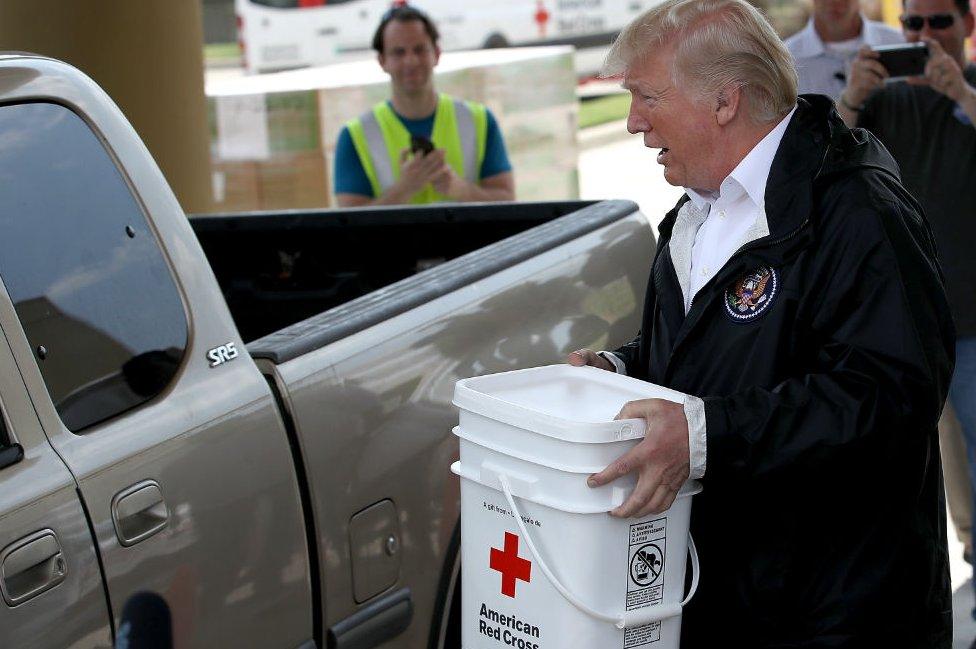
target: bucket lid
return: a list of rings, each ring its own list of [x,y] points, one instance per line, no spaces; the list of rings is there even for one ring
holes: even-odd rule
[[[584,443],[606,443],[643,437],[644,423],[643,419],[612,420],[626,403],[633,400],[657,398],[683,404],[685,395],[676,391],[626,376],[592,367],[576,367],[560,364],[469,378],[457,381],[453,403],[461,409],[520,428],[561,440]]]

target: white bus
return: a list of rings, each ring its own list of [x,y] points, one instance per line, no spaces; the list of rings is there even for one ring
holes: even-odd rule
[[[573,44],[580,48],[608,45],[616,33],[634,16],[654,4],[657,0],[416,0],[409,3],[426,12],[436,23],[441,34],[442,50],[454,50],[541,44]],[[235,0],[239,35],[245,69],[249,72],[262,72],[316,65],[370,56],[372,35],[383,14],[393,5],[402,3],[389,0]]]

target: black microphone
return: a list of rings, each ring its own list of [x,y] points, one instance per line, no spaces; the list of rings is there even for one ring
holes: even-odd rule
[[[149,592],[139,592],[130,597],[124,605],[118,632],[116,638],[115,649],[172,649],[172,627],[170,610],[165,600],[157,594]]]

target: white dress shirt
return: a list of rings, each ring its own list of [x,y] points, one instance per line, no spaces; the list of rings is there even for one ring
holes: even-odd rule
[[[850,74],[850,65],[861,45],[877,46],[904,42],[904,37],[900,31],[883,23],[869,20],[862,15],[862,33],[855,39],[841,43],[824,43],[816,31],[812,16],[804,28],[787,39],[785,44],[795,60],[799,79],[799,93],[814,93],[827,95],[836,101],[845,87]]]
[[[765,190],[773,160],[794,112],[795,107],[746,155],[721,184],[718,193],[707,194],[686,188],[689,199],[678,212],[668,246],[673,265],[684,297],[685,313],[689,311],[695,296],[725,265],[736,251],[745,244],[769,234],[765,210]],[[689,429],[690,479],[704,477],[706,466],[706,428],[704,402],[698,397],[689,395],[683,405]],[[600,352],[617,367],[617,373],[626,373],[621,359],[610,352]]]

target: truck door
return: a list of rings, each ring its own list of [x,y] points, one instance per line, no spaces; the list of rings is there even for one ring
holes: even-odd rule
[[[23,80],[13,100],[57,94],[62,102],[85,108],[83,113],[43,100],[0,105],[0,279],[9,299],[0,301],[0,321],[46,436],[74,476],[96,538],[115,622],[128,598],[143,590],[161,595],[170,607],[175,647],[305,647],[313,638],[311,579],[303,515],[289,443],[268,386],[243,347],[196,240],[158,168],[115,106],[86,77],[61,64],[25,62],[41,80],[32,88],[29,74],[9,77]],[[46,521],[39,518],[19,523],[18,535],[53,528],[62,544],[75,543],[85,526]],[[68,570],[94,589],[90,556],[86,566]],[[101,600],[62,588],[60,592],[72,602]],[[48,625],[67,621],[63,615],[47,620]]]
[[[28,647],[43,649],[110,647],[112,638],[105,593],[91,533],[72,477],[45,437],[5,338],[0,334],[0,593],[0,647]]]

